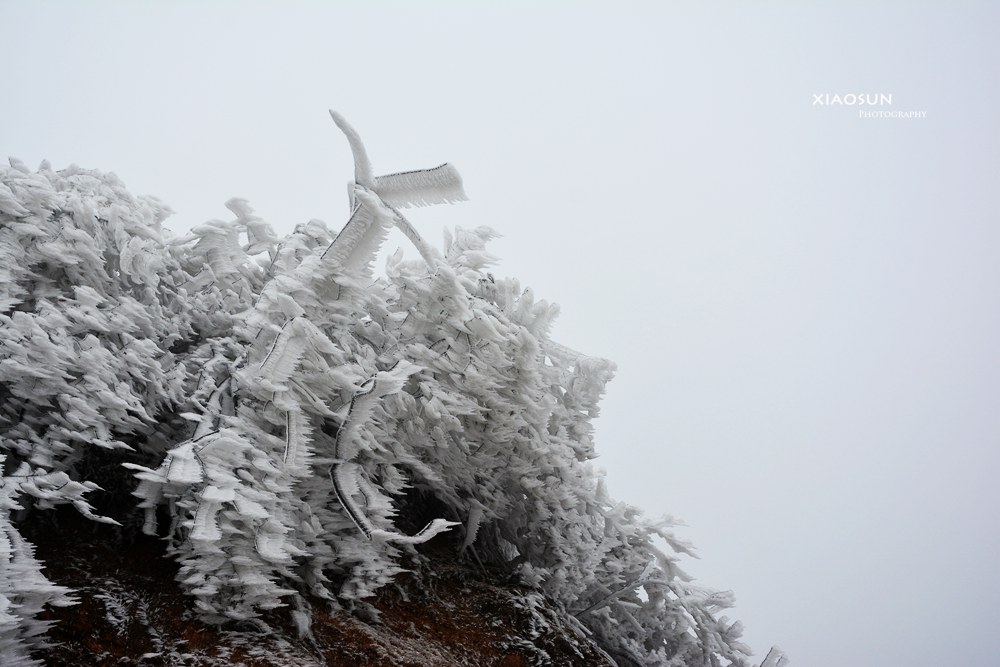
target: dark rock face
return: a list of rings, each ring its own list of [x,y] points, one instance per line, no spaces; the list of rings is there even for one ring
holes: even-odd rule
[[[220,627],[201,624],[174,579],[178,568],[165,556],[162,541],[144,536],[125,538],[120,529],[94,523],[57,511],[51,522],[37,521],[31,535],[50,580],[77,590],[78,605],[52,610],[47,618],[55,623],[49,633],[50,647],[39,655],[51,667],[117,666],[128,665],[209,667],[239,665],[247,667],[317,667],[327,665],[353,667],[437,667],[465,665],[480,667],[527,667],[537,665],[584,667],[615,664],[586,637],[580,625],[534,590],[505,581],[503,573],[482,570],[460,562],[442,536],[425,546],[411,573],[400,576],[395,585],[385,587],[370,602],[370,607],[352,614],[317,600],[312,612],[312,637],[299,637],[290,610],[279,610],[267,618],[267,626]]]

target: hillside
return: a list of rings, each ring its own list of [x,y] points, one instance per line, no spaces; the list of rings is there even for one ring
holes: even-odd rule
[[[250,667],[316,667],[323,665],[387,667],[525,667],[538,664],[582,666],[612,664],[584,634],[581,626],[531,588],[519,585],[501,571],[478,569],[455,558],[456,545],[439,536],[423,547],[414,573],[400,575],[392,585],[380,589],[371,603],[377,614],[361,616],[315,608],[311,637],[303,638],[280,613],[271,615],[268,633],[256,627],[222,627],[202,624],[192,618],[188,601],[175,580],[178,568],[167,557],[162,541],[140,535],[125,537],[120,529],[86,523],[69,512],[60,512],[58,520],[30,535],[52,581],[73,588],[81,604],[50,610],[42,618],[56,622],[48,636],[51,646],[39,653],[47,665],[70,667],[126,665],[209,667],[239,665]]]
[[[740,624],[721,616],[732,596],[693,585],[677,563],[690,548],[672,534],[670,520],[652,520],[608,495],[594,460],[593,420],[614,364],[566,348],[547,335],[557,309],[511,279],[490,274],[489,229],[454,230],[441,250],[428,245],[399,209],[464,200],[461,178],[453,165],[375,177],[358,134],[334,113],[356,156],[349,219],[336,234],[316,219],[280,239],[244,200],[229,200],[233,221],[210,221],[177,238],[162,228],[170,210],[155,198],[132,196],[114,175],[75,167],[32,171],[16,161],[0,174],[0,464],[1,648],[8,664],[120,664],[535,664],[748,665]],[[382,277],[372,271],[371,261],[392,226],[409,238],[420,258],[391,257]],[[767,667],[782,665],[780,652],[772,652]],[[45,629],[56,645],[44,650]]]

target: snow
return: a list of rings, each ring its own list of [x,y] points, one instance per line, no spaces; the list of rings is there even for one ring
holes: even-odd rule
[[[567,348],[547,336],[557,309],[511,279],[489,274],[491,229],[455,229],[441,252],[429,246],[396,207],[464,200],[461,179],[452,165],[374,178],[360,136],[334,113],[356,156],[351,215],[338,235],[316,220],[280,240],[244,199],[226,203],[236,219],[204,223],[182,239],[165,237],[158,226],[167,209],[157,200],[132,198],[114,176],[77,169],[31,173],[18,164],[0,174],[0,252],[12,261],[0,300],[9,309],[0,318],[0,367],[9,401],[3,408],[3,452],[19,466],[3,478],[9,501],[0,514],[7,543],[3,568],[35,573],[0,596],[0,603],[21,595],[36,602],[4,617],[3,641],[31,647],[41,606],[66,602],[66,591],[46,581],[8,516],[19,493],[39,507],[69,502],[90,515],[84,495],[98,490],[94,481],[69,477],[97,448],[128,452],[147,533],[156,533],[156,509],[170,513],[170,555],[180,563],[179,581],[205,621],[257,621],[266,610],[291,605],[300,628],[309,628],[306,593],[357,605],[394,579],[418,545],[452,529],[461,548],[481,562],[510,570],[576,619],[607,652],[647,665],[692,664],[707,655],[734,665],[748,664],[738,625],[716,614],[732,604],[729,597],[690,585],[676,560],[688,547],[673,537],[670,520],[652,521],[608,496],[594,466],[593,420],[615,365]],[[414,244],[420,260],[392,257],[382,278],[369,267],[393,224]],[[443,516],[425,517],[426,527],[409,536],[395,524],[400,514],[414,519],[422,508],[406,504],[410,488],[433,499]],[[542,633],[547,622],[536,597],[528,597]],[[118,619],[123,607],[105,594],[108,613]],[[393,651],[404,650],[393,637],[380,638]]]

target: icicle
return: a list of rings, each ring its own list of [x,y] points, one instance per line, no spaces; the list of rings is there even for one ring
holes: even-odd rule
[[[197,460],[197,456],[193,450],[193,441],[188,441],[172,449],[168,454],[165,477],[166,481],[181,484],[192,484],[201,482],[204,476],[202,464]]]
[[[372,189],[384,202],[393,207],[400,208],[458,202],[467,200],[461,177],[453,165],[446,163],[434,168],[397,173],[376,177]]]
[[[293,374],[306,347],[307,336],[315,332],[315,328],[305,318],[297,317],[286,322],[273,343],[267,355],[260,365],[259,374],[270,383],[276,385],[284,384]]]
[[[223,536],[216,520],[216,515],[221,508],[221,504],[205,500],[197,508],[190,536],[192,540],[207,541],[212,542],[217,541]]]
[[[322,255],[323,261],[331,261],[341,268],[361,270],[366,275],[371,273],[370,265],[388,234],[393,221],[388,215],[384,215],[378,204],[377,197],[367,190],[355,187],[354,198],[355,207],[348,222]]]
[[[303,452],[303,445],[308,445],[308,427],[307,418],[299,408],[286,411],[286,443],[282,460],[286,471],[297,471],[302,469],[304,461],[308,455]]]
[[[650,575],[655,572],[656,560],[651,560],[645,567],[640,575],[626,584],[626,585],[615,591],[610,592],[602,598],[581,611],[574,613],[577,618],[583,615],[608,605],[615,601],[619,597],[634,590],[641,585],[650,581]]]
[[[255,536],[255,540],[256,550],[264,559],[275,562],[286,562],[290,560],[290,556],[286,548],[286,541],[283,529],[272,521],[266,521],[257,532]]]
[[[466,534],[461,549],[464,550],[471,546],[474,543],[484,515],[483,508],[480,502],[476,501],[471,504],[466,525]]]
[[[370,539],[391,542],[410,544],[420,544],[428,541],[437,535],[448,530],[460,523],[439,518],[430,522],[422,529],[412,536],[408,536],[404,534],[392,531],[378,530],[373,531]]]
[[[424,241],[413,225],[400,213],[395,209],[390,207],[395,216],[394,221],[395,226],[411,241],[427,264],[431,269],[435,269],[443,261],[437,250]]]
[[[367,539],[372,540],[374,528],[368,519],[351,497],[351,490],[357,488],[357,482],[347,472],[343,463],[338,463],[331,466],[330,477],[334,487],[335,495],[353,523]]]
[[[783,667],[789,663],[788,659],[785,653],[778,646],[773,646],[769,651],[763,662],[761,663],[760,667]]]

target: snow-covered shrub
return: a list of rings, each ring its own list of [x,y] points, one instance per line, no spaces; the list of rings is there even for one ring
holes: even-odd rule
[[[37,497],[59,493],[70,502],[81,502],[81,494],[89,490],[86,485],[72,482],[64,472],[45,475],[32,475],[26,463],[11,475],[4,475],[5,456],[0,453],[0,575],[0,657],[4,666],[11,667],[31,667],[42,664],[31,658],[31,650],[45,645],[42,636],[50,624],[36,618],[46,605],[61,606],[76,604],[66,588],[53,584],[41,573],[42,565],[35,559],[32,545],[25,540],[11,521],[10,512],[23,509],[16,497],[26,491]]]
[[[314,219],[280,241],[241,199],[228,202],[236,220],[203,224],[185,238],[169,239],[159,228],[167,209],[154,200],[132,198],[113,176],[78,170],[29,172],[16,162],[0,180],[0,270],[5,272],[0,300],[0,443],[25,475],[65,474],[75,496],[47,496],[20,485],[38,507],[69,501],[89,515],[82,493],[97,489],[79,474],[95,447],[118,451],[136,477],[147,532],[157,533],[156,511],[168,513],[170,553],[181,563],[179,578],[204,620],[260,621],[260,612],[287,605],[304,632],[316,597],[352,609],[403,570],[403,556],[443,530],[456,530],[456,547],[473,560],[506,568],[568,610],[618,662],[645,665],[747,665],[738,625],[718,616],[730,597],[691,585],[676,561],[689,548],[673,536],[669,521],[654,522],[609,497],[595,468],[592,420],[614,364],[573,352],[548,337],[557,309],[510,279],[493,278],[489,229],[455,230],[439,252],[424,241],[398,209],[463,199],[461,182],[452,166],[375,178],[356,132],[335,114],[356,155],[350,219],[337,235]],[[402,230],[417,248],[419,260],[391,257],[383,277],[373,275],[371,261],[392,225]],[[400,515],[421,515],[420,497],[442,513],[412,536],[395,526]]]

